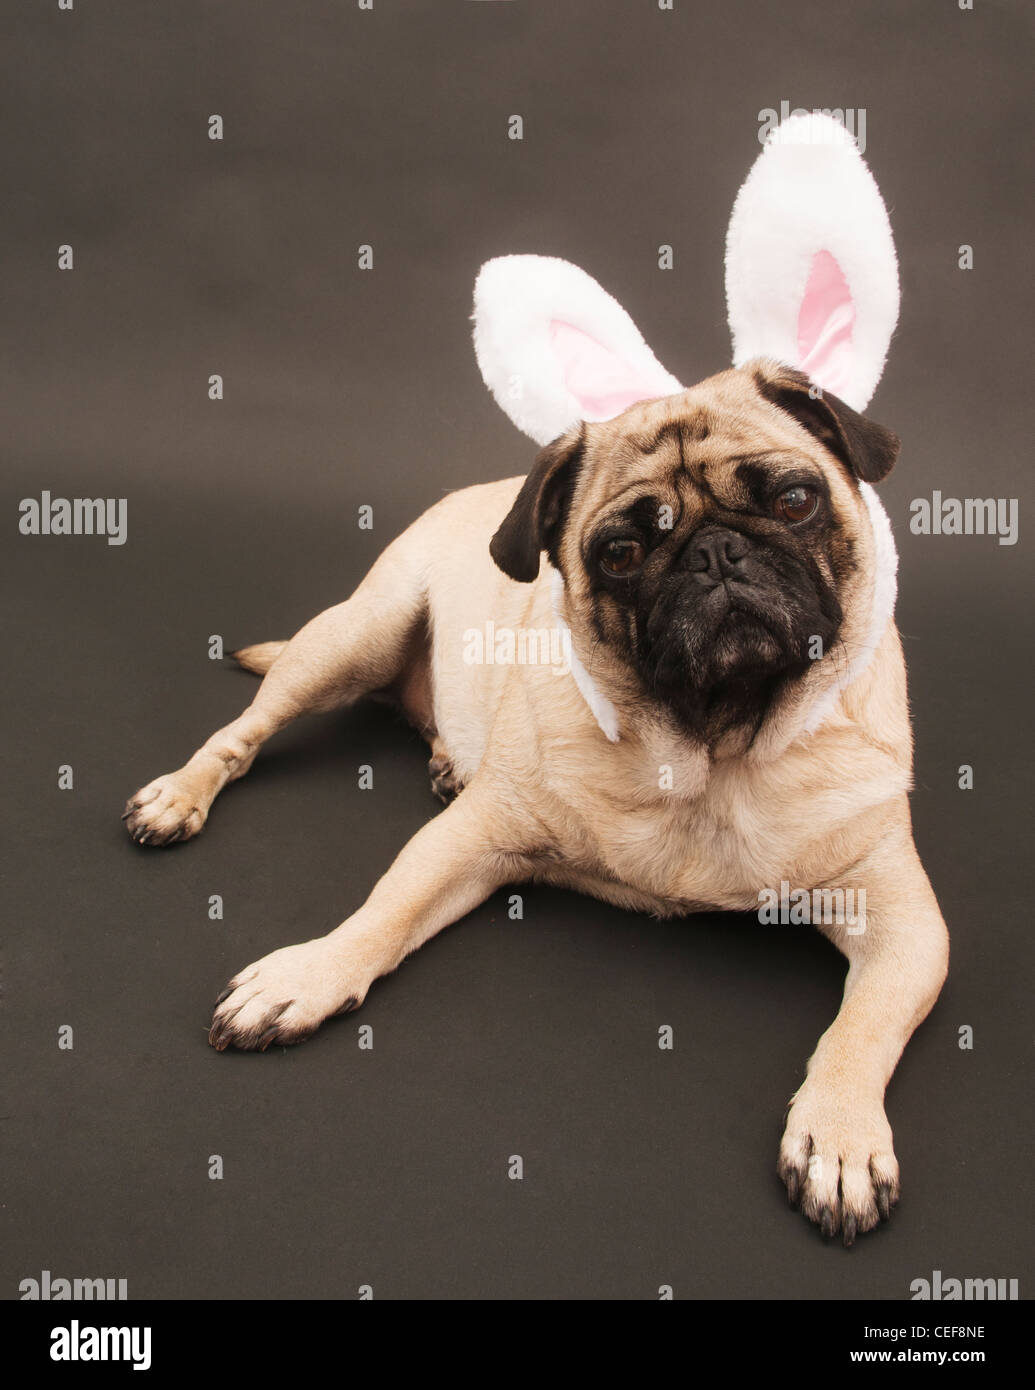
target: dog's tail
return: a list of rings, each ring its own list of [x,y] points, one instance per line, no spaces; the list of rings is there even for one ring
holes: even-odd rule
[[[267,672],[286,645],[287,641],[270,641],[253,645],[233,651],[230,655],[243,669],[262,676]]]

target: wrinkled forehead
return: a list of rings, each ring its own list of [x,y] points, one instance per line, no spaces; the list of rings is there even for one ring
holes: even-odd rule
[[[679,394],[636,404],[613,420],[588,424],[584,438],[584,465],[579,478],[579,512],[587,519],[636,501],[638,495],[663,493],[682,500],[697,494],[734,509],[751,505],[762,480],[799,479],[803,466],[829,479],[837,496],[851,493],[847,481],[841,486],[838,468],[829,467],[826,452],[795,420],[762,397],[750,375],[734,369]]]

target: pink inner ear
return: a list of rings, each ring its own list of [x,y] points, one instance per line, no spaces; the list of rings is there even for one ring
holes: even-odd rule
[[[818,385],[839,395],[846,392],[851,381],[853,350],[852,338],[855,321],[855,310],[847,280],[835,258],[825,250],[814,255],[798,318],[798,343],[799,365]]]
[[[613,418],[638,401],[670,394],[671,385],[659,368],[657,379],[651,379],[620,356],[575,326],[559,320],[552,320],[550,327],[551,339],[567,388],[578,401],[584,418],[602,420]]]

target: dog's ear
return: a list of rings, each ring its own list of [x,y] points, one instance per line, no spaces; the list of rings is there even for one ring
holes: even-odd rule
[[[858,480],[869,483],[880,482],[891,470],[899,454],[900,440],[893,432],[861,415],[836,396],[817,387],[803,372],[771,363],[760,363],[754,373],[756,384],[763,397],[790,415],[838,458]]]
[[[578,429],[553,441],[540,451],[509,512],[490,541],[490,553],[497,566],[511,579],[524,583],[533,582],[539,574],[541,550],[547,550],[553,564],[557,565],[557,547],[584,449],[585,425],[580,425]]]

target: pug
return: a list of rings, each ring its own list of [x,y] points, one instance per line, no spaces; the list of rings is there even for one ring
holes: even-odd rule
[[[176,771],[152,781],[130,799],[123,818],[138,845],[163,846],[198,835],[221,788],[246,774],[264,742],[300,715],[336,710],[368,694],[392,699],[430,743],[433,787],[447,805],[408,842],[361,907],[327,935],[276,950],[235,974],[218,998],[208,1040],[217,1050],[300,1043],[329,1018],[359,1007],[376,980],[503,885],[530,881],[570,888],[633,911],[667,918],[700,910],[757,911],[762,893],[790,883],[827,903],[865,901],[865,913],[828,912],[814,923],[849,960],[842,1008],[819,1042],[789,1107],[777,1165],[792,1205],[845,1246],[888,1216],[899,1195],[899,1170],[882,1098],[908,1037],[932,1008],[947,973],[947,930],[913,842],[909,804],[912,750],[902,649],[892,616],[895,547],[872,486],[885,478],[899,454],[899,439],[792,363],[756,356],[684,390],[627,334],[624,376],[612,371],[624,327],[604,302],[595,302],[597,340],[565,319],[549,319],[548,341],[570,396],[541,411],[540,433],[559,418],[571,423],[540,451],[527,475],[448,494],[389,545],[350,599],[316,616],[288,642],[266,642],[234,653],[241,666],[265,677],[251,705]],[[473,635],[510,633],[527,659],[505,659]]]

